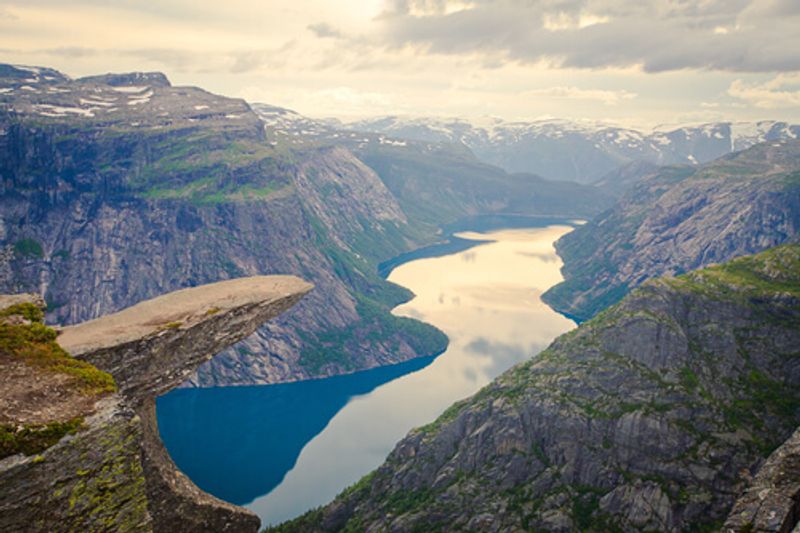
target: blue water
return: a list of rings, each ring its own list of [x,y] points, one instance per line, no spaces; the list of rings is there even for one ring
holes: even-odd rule
[[[399,364],[332,378],[265,386],[220,387],[201,389],[179,389],[157,399],[157,409],[160,434],[175,463],[202,489],[222,499],[238,505],[246,504],[276,487],[295,464],[303,446],[321,432],[335,415],[354,397],[366,394],[385,383],[428,366],[435,358],[425,357]]]
[[[509,367],[538,353],[560,334],[574,327],[574,323],[541,303],[540,294],[560,280],[560,261],[553,248],[553,241],[571,229],[570,225],[543,221],[547,227],[458,233],[454,241],[386,266],[389,280],[413,290],[415,297],[392,312],[434,324],[447,334],[451,343],[441,356],[327,379],[277,385],[175,390],[158,400],[158,420],[163,441],[178,467],[203,490],[233,503],[247,506],[261,517],[264,525],[281,522],[331,500],[337,493],[379,465],[394,446],[411,428],[428,423],[455,401],[472,394]]]

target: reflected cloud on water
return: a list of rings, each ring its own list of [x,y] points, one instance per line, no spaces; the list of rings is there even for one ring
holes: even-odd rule
[[[163,439],[178,466],[203,489],[235,503],[244,503],[261,517],[264,525],[281,522],[331,500],[336,494],[380,464],[395,445],[410,429],[430,422],[454,402],[472,394],[508,368],[535,355],[560,334],[574,327],[574,323],[546,307],[540,300],[540,293],[561,280],[560,263],[552,243],[571,228],[567,226],[551,226],[542,228],[506,230],[488,233],[466,232],[457,235],[481,243],[448,255],[414,256],[413,260],[395,267],[388,279],[411,290],[417,296],[392,311],[397,315],[415,318],[435,325],[447,334],[451,343],[443,355],[364,372],[314,381],[257,387],[179,390],[159,399],[158,412]]]

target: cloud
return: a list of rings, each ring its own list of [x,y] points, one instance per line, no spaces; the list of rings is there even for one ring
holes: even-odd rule
[[[610,106],[617,105],[622,101],[636,98],[637,94],[624,90],[614,90],[582,89],[571,86],[556,86],[556,87],[528,90],[521,94],[525,97],[573,100],[583,100],[598,101]]]
[[[318,23],[307,26],[307,29],[311,31],[314,35],[320,38],[330,38],[339,39],[344,38],[344,34],[340,31],[330,25],[326,23]]]
[[[374,106],[382,108],[388,107],[392,102],[392,97],[384,93],[374,92],[360,91],[349,87],[337,87],[318,91],[316,96],[329,101],[333,104],[342,104],[355,107],[368,106]]]
[[[751,105],[764,109],[791,108],[800,108],[800,74],[781,74],[766,82],[749,84],[741,80],[734,80],[727,91],[728,95],[745,101]]]
[[[4,19],[14,21],[18,20],[18,17],[6,7],[2,6],[0,6],[0,19]]]
[[[778,0],[643,0],[633,3],[620,0],[541,0],[537,2],[518,0],[475,1],[458,10],[448,10],[449,0],[397,0],[379,17],[384,41],[389,47],[414,49],[420,52],[461,55],[480,53],[490,54],[503,53],[506,61],[525,63],[545,62],[553,66],[586,69],[639,67],[648,72],[697,69],[743,72],[800,71],[800,10],[796,1]]]

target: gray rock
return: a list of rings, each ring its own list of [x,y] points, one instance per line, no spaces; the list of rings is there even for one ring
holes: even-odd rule
[[[800,524],[800,428],[787,441],[771,454],[757,472],[753,480],[736,502],[724,525],[724,530],[728,532],[750,531],[769,532],[783,532],[796,531]]]
[[[168,294],[94,321],[66,328],[61,337],[65,349],[74,350],[73,355],[113,374],[120,391],[97,402],[95,413],[85,421],[85,427],[35,456],[27,457],[19,454],[0,461],[0,530],[7,531],[253,531],[258,531],[259,520],[253,513],[205,494],[175,467],[159,438],[154,397],[180,384],[185,376],[224,347],[248,335],[260,325],[294,305],[312,286],[290,276],[261,277],[227,281]]]
[[[763,143],[699,167],[666,167],[640,182],[610,210],[557,241],[556,247],[564,262],[562,270],[565,280],[544,293],[543,299],[557,310],[581,320],[586,320],[620,299],[629,291],[647,280],[664,275],[676,275],[744,255],[755,253],[786,242],[796,242],[800,233],[800,182],[797,177],[800,166],[800,140],[785,140]]]

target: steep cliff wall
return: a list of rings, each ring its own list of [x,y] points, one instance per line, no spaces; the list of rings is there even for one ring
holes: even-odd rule
[[[723,528],[726,532],[739,532],[752,531],[781,533],[800,530],[800,428],[788,440],[769,456],[743,494],[736,502]]]
[[[556,309],[582,320],[587,319],[619,300],[629,291],[649,279],[663,275],[674,275],[760,251],[797,238],[800,231],[800,141],[776,141],[762,144],[701,167],[667,167],[640,182],[611,209],[558,241],[556,247],[564,262],[563,273],[565,280],[544,293],[543,299]]]
[[[8,68],[1,82],[12,89],[0,96],[0,291],[35,291],[48,299],[48,320],[68,324],[91,319],[169,291],[240,276],[291,273],[313,281],[318,289],[296,308],[203,368],[191,381],[197,384],[262,383],[323,376],[436,353],[446,346],[446,338],[434,328],[410,320],[396,321],[388,310],[410,294],[380,278],[375,271],[376,261],[402,252],[414,242],[404,213],[377,175],[345,149],[333,147],[286,151],[269,143],[261,123],[243,101],[220,97],[192,87],[174,87],[157,74],[114,75],[75,80]]]
[[[160,441],[155,413],[155,396],[179,385],[197,366],[228,346],[249,335],[265,322],[296,304],[312,287],[298,278],[287,276],[264,276],[232,280],[171,293],[99,319],[63,329],[58,342],[73,355],[64,358],[86,362],[114,377],[116,392],[109,389],[89,397],[96,400],[84,408],[80,423],[33,451],[25,447],[0,460],[0,528],[4,531],[258,531],[259,521],[254,514],[203,493],[176,469]],[[21,361],[38,373],[22,386],[63,374],[63,368],[43,368],[34,355],[16,351],[11,335],[19,328],[30,327],[39,332],[47,330],[41,324],[25,326],[25,318],[12,314],[0,321],[0,362],[6,375],[9,366]],[[24,411],[15,403],[41,401],[34,396],[14,393],[13,387],[3,389],[0,418],[16,422]],[[55,380],[54,386],[66,385],[63,380]]]
[[[761,461],[793,433],[800,421],[800,245],[787,245],[676,278],[667,277],[648,282],[610,309],[559,338],[539,356],[512,369],[472,397],[456,404],[430,425],[414,430],[395,447],[385,464],[327,506],[276,529],[286,531],[388,530],[393,531],[520,531],[709,530],[721,527],[740,492],[748,486]],[[771,465],[794,453],[783,450],[758,480],[783,469]],[[737,508],[751,519],[755,510],[751,491],[748,502]],[[756,494],[778,482],[756,482]]]

